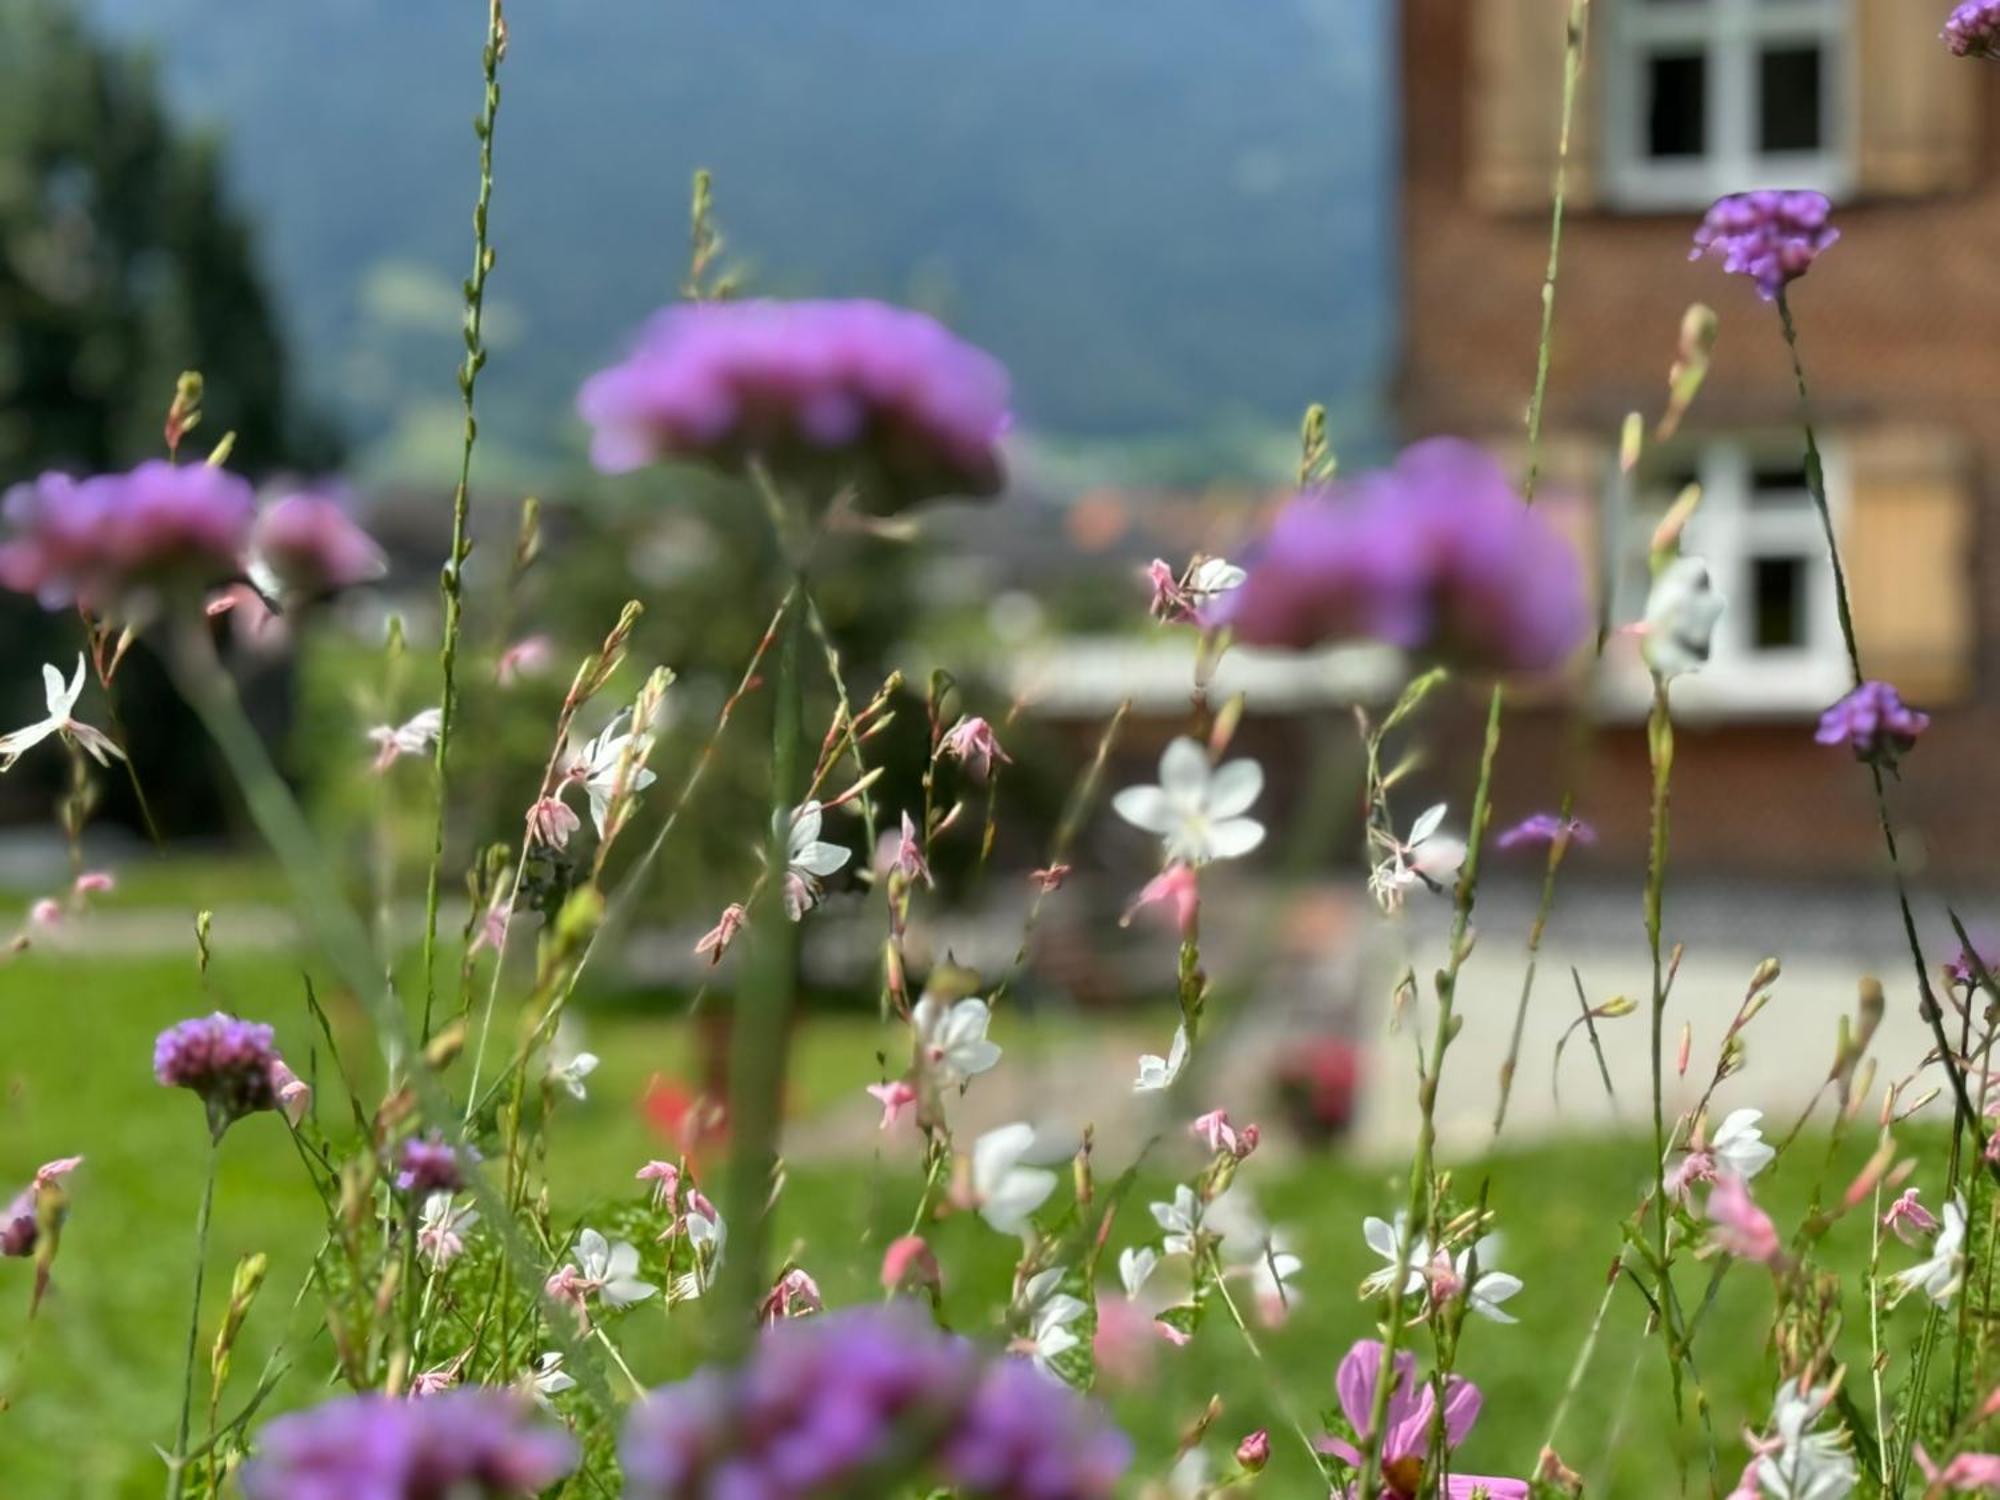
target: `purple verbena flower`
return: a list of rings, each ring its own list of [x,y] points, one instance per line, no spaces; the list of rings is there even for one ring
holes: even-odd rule
[[[201,1096],[207,1106],[211,1130],[218,1135],[242,1115],[278,1107],[279,1060],[272,1027],[217,1012],[207,1017],[186,1020],[160,1033],[154,1048],[154,1074],[163,1086],[188,1088]]]
[[[694,459],[737,473],[754,461],[823,501],[844,485],[855,485],[863,508],[886,514],[939,495],[991,496],[1002,487],[1003,472],[996,445],[1010,425],[1008,376],[999,362],[923,314],[871,301],[753,301],[676,305],[654,315],[628,358],[587,380],[577,400],[580,413],[593,428],[592,459],[604,472],[625,473],[661,459]]]
[[[1515,493],[1498,464],[1474,445],[1456,439],[1432,439],[1407,448],[1393,467],[1327,488],[1304,491],[1286,504],[1247,564],[1247,579],[1204,611],[1204,623],[1230,626],[1243,644],[1298,649],[1371,638],[1473,669],[1532,673],[1560,666],[1589,630],[1582,571],[1570,543]]]
[[[1106,1422],[1095,1406],[1028,1360],[1007,1360],[992,1365],[941,1452],[942,1471],[962,1494],[1002,1500],[1093,1500],[1114,1495],[1133,1454],[1130,1442],[1123,1432]]]
[[[1530,845],[1551,845],[1561,836],[1573,843],[1589,845],[1595,842],[1597,835],[1591,825],[1581,819],[1537,812],[1501,833],[1496,840],[1496,846],[1503,851]]]
[[[261,1432],[257,1453],[242,1473],[246,1500],[507,1500],[538,1495],[574,1469],[577,1449],[567,1434],[532,1422],[533,1404],[517,1392],[465,1386],[415,1400],[396,1400],[374,1394],[342,1397],[272,1422]]]
[[[1960,57],[2000,58],[2000,0],[1964,0],[1949,15],[1942,35],[1952,53]]]
[[[2000,976],[2000,944],[1980,936],[1972,949],[1962,949],[1946,966],[1946,971],[1952,980],[1961,985],[1969,986],[1979,982],[1982,968],[1987,975]]]
[[[425,1135],[410,1137],[403,1142],[395,1184],[399,1190],[422,1197],[436,1192],[455,1193],[463,1186],[463,1173],[458,1149],[445,1140],[441,1132],[434,1130]]]
[[[1726,272],[1751,276],[1764,300],[1775,300],[1787,284],[1805,274],[1819,254],[1837,242],[1841,232],[1830,224],[1831,204],[1825,195],[1814,191],[1766,189],[1726,196],[1713,203],[1695,234],[1690,260],[1707,255],[1721,260]]]
[[[1417,1385],[1414,1355],[1400,1350],[1395,1357],[1384,1432],[1378,1449],[1385,1484],[1380,1500],[1428,1492],[1422,1485],[1433,1424],[1440,1421],[1436,1393],[1429,1381]],[[1365,1444],[1372,1419],[1383,1350],[1381,1343],[1364,1339],[1354,1344],[1336,1371],[1336,1390],[1340,1405],[1359,1442]],[[1441,1424],[1447,1454],[1462,1443],[1477,1419],[1483,1399],[1477,1386],[1455,1374],[1445,1380]],[[1522,1480],[1452,1473],[1443,1492],[1452,1500],[1484,1495],[1494,1500],[1526,1500],[1530,1487]],[[1319,1448],[1358,1469],[1364,1459],[1359,1447],[1339,1436],[1321,1438]]]
[[[1866,680],[1822,714],[1815,737],[1820,745],[1849,745],[1858,760],[1892,766],[1900,754],[1911,749],[1930,723],[1929,715],[1906,706],[1893,686],[1881,680]]]
[[[0,586],[34,595],[46,609],[76,604],[100,613],[134,605],[139,597],[159,591],[198,589],[235,575],[256,507],[249,483],[218,467],[149,461],[127,472],[76,480],[54,472],[7,489],[0,511],[11,535],[0,547]]]
[[[351,518],[341,501],[321,492],[290,493],[265,506],[257,515],[249,539],[248,572],[263,594],[291,603],[304,602],[379,579],[387,570],[387,559],[378,544]]]

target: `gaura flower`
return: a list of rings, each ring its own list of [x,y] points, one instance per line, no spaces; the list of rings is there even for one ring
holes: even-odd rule
[[[559,1351],[547,1351],[537,1357],[529,1373],[528,1383],[536,1401],[546,1407],[554,1396],[574,1388],[577,1382],[564,1369],[564,1355]]]
[[[1935,1233],[1940,1227],[1939,1220],[1919,1202],[1919,1190],[1913,1187],[1907,1189],[1893,1202],[1881,1219],[1882,1227],[1891,1229],[1906,1246],[1915,1244],[1917,1235]]]
[[[1363,1237],[1368,1248],[1387,1263],[1384,1269],[1372,1273],[1360,1284],[1360,1293],[1365,1299],[1386,1296],[1393,1290],[1399,1273],[1404,1276],[1404,1295],[1414,1295],[1424,1290],[1427,1284],[1424,1269],[1431,1260],[1429,1240],[1423,1234],[1411,1239],[1408,1233],[1407,1215],[1399,1212],[1392,1224],[1374,1216],[1363,1218]]]
[[[885,1130],[891,1128],[905,1111],[918,1100],[917,1091],[907,1080],[897,1079],[890,1082],[868,1085],[865,1091],[877,1100],[883,1110],[879,1128]]]
[[[986,719],[976,716],[962,716],[942,737],[939,743],[939,754],[959,761],[974,780],[982,783],[989,778],[994,761],[1011,765],[1011,758],[1000,745],[990,723]]]
[[[1072,1329],[1090,1310],[1082,1300],[1059,1289],[1067,1269],[1056,1265],[1030,1278],[1022,1288],[1020,1304],[1026,1315],[1028,1334],[1021,1348],[1031,1355],[1035,1364],[1046,1371],[1053,1361],[1081,1344],[1081,1337]]]
[[[697,956],[707,956],[712,967],[719,963],[747,919],[747,911],[741,903],[732,903],[724,909],[715,925],[696,943],[694,951]]]
[[[108,766],[110,758],[124,759],[124,752],[103,732],[75,718],[74,711],[84,686],[85,660],[80,652],[72,678],[66,685],[58,668],[49,663],[42,666],[47,716],[43,719],[0,737],[0,773],[11,768],[24,752],[51,736],[61,736],[89,754],[100,766]]]
[[[549,1048],[548,1078],[580,1102],[588,1097],[585,1080],[600,1066],[599,1056],[580,1047],[575,1028],[566,1017],[559,1021]]]
[[[1952,1492],[1989,1495],[2000,1492],[2000,1454],[1973,1452],[1963,1452],[1951,1458],[1941,1467],[1935,1464],[1920,1443],[1915,1446],[1914,1456],[1932,1492]]]
[[[1179,1078],[1188,1058],[1190,1045],[1186,1024],[1178,1025],[1169,1051],[1165,1058],[1150,1054],[1141,1055],[1139,1062],[1138,1074],[1133,1086],[1134,1093],[1160,1092],[1167,1089]]]
[[[582,1325],[588,1327],[588,1299],[594,1296],[618,1310],[656,1295],[658,1287],[639,1278],[639,1253],[629,1241],[609,1242],[599,1231],[586,1227],[578,1235],[571,1260],[550,1277],[545,1286],[549,1296],[574,1308]]]
[[[1219,557],[1197,557],[1182,574],[1177,576],[1168,564],[1155,558],[1146,571],[1152,591],[1150,611],[1155,618],[1167,623],[1199,623],[1203,611],[1222,595],[1241,587],[1248,577],[1245,570]]]
[[[1812,1431],[1833,1400],[1833,1391],[1827,1387],[1802,1391],[1796,1381],[1786,1381],[1779,1389],[1774,1403],[1772,1440],[1756,1460],[1756,1477],[1772,1500],[1844,1500],[1858,1485],[1858,1475],[1845,1430],[1836,1423],[1830,1431]]]
[[[944,1087],[962,1084],[996,1066],[1002,1055],[1000,1047],[986,1038],[991,1016],[989,1004],[978,998],[961,999],[948,1007],[928,993],[919,1000],[911,1014],[918,1063]]]
[[[759,300],[675,305],[654,315],[626,360],[591,377],[578,396],[578,410],[594,431],[591,459],[605,473],[628,472],[662,459],[694,459],[733,473],[755,463],[821,501],[852,485],[863,507],[883,515],[940,495],[992,496],[1004,480],[997,444],[1011,423],[1007,373],[993,357],[953,336],[927,315],[868,301]]]
[[[1379,1449],[1385,1499],[1408,1500],[1426,1492],[1424,1473],[1434,1425],[1441,1426],[1447,1455],[1463,1443],[1478,1417],[1483,1399],[1477,1386],[1457,1375],[1446,1377],[1441,1414],[1432,1382],[1417,1383],[1414,1355],[1398,1350],[1392,1366],[1392,1382]],[[1336,1394],[1360,1445],[1368,1444],[1384,1350],[1380,1342],[1362,1339],[1344,1357],[1336,1373]],[[1527,1500],[1530,1486],[1517,1479],[1451,1473],[1443,1493],[1451,1499]],[[1362,1448],[1338,1436],[1325,1436],[1317,1446],[1359,1470],[1363,1461]]]
[[[655,1207],[671,1209],[677,1201],[681,1176],[680,1168],[676,1163],[660,1160],[649,1160],[634,1174],[637,1180],[654,1184],[652,1196]]]
[[[1721,595],[1714,590],[1707,564],[1700,558],[1682,555],[1657,573],[1650,588],[1641,634],[1641,652],[1652,672],[1663,680],[1699,669],[1709,660],[1714,631],[1725,606]]]
[[[1126,1297],[1136,1299],[1157,1268],[1161,1255],[1149,1246],[1133,1246],[1121,1251],[1117,1262],[1120,1282]]]
[[[1720,1174],[1711,1189],[1706,1204],[1706,1214],[1713,1224],[1712,1244],[1718,1249],[1737,1258],[1774,1266],[1782,1256],[1782,1247],[1775,1226],[1767,1213],[1755,1203],[1744,1180],[1734,1174]]]
[[[1382,856],[1370,873],[1369,889],[1383,912],[1399,911],[1409,893],[1419,888],[1442,894],[1447,882],[1455,879],[1467,853],[1464,841],[1441,830],[1448,807],[1441,803],[1432,806],[1417,818],[1406,841],[1396,839],[1392,830],[1370,826],[1370,842]]]
[[[1164,1232],[1162,1251],[1168,1255],[1193,1255],[1203,1228],[1205,1206],[1189,1185],[1177,1184],[1172,1201],[1157,1201],[1149,1204],[1149,1211],[1157,1224]]]
[[[815,800],[802,804],[791,816],[787,838],[787,863],[784,892],[787,914],[796,922],[821,901],[824,892],[823,881],[845,867],[851,857],[851,851],[844,846],[821,841],[819,837],[823,823],[823,805]]]
[[[1120,917],[1120,926],[1127,926],[1141,910],[1156,905],[1164,907],[1171,915],[1183,940],[1191,940],[1196,930],[1199,908],[1199,888],[1198,877],[1193,866],[1176,861],[1170,864],[1143,887]]]
[[[972,1147],[970,1173],[973,1202],[988,1225],[1001,1233],[1018,1233],[1027,1226],[1033,1213],[1047,1200],[1058,1184],[1055,1172],[1023,1163],[1035,1143],[1035,1130],[1031,1124],[1016,1122],[982,1134]]]
[[[1830,224],[1831,205],[1826,195],[1811,191],[1766,190],[1727,195],[1713,203],[1695,234],[1690,260],[1707,256],[1720,260],[1726,272],[1752,277],[1763,300],[1774,300],[1790,282],[1804,275],[1821,253],[1840,239],[1840,231]]]
[[[1744,1108],[1733,1111],[1725,1117],[1708,1147],[1716,1170],[1747,1181],[1753,1179],[1775,1159],[1776,1150],[1765,1142],[1757,1125],[1764,1115],[1761,1110]]]
[[[760,1304],[758,1312],[758,1321],[766,1325],[782,1320],[823,1312],[824,1304],[818,1285],[809,1273],[798,1267],[792,1267],[783,1273]]]
[[[495,680],[502,688],[511,687],[518,681],[541,675],[553,658],[554,647],[551,637],[537,632],[510,645],[500,654],[495,665]]]
[[[917,836],[915,826],[908,812],[901,813],[901,825],[896,840],[891,866],[906,883],[912,885],[919,881],[928,887],[934,887],[934,881]]]
[[[1932,1244],[1930,1256],[1922,1262],[1891,1277],[1892,1300],[1898,1300],[1909,1292],[1921,1290],[1937,1307],[1948,1307],[1963,1284],[1965,1260],[1964,1248],[1966,1217],[1963,1202],[1955,1198],[1945,1204],[1942,1211],[1942,1226]]]
[[[449,1192],[435,1192],[425,1199],[417,1234],[417,1247],[434,1265],[444,1266],[463,1253],[465,1237],[481,1218],[476,1208],[458,1206]]]
[[[578,783],[584,786],[594,827],[601,838],[614,797],[629,798],[651,786],[658,778],[645,765],[655,742],[651,730],[635,732],[631,727],[631,711],[623,710],[590,741],[567,754],[561,772],[559,790]]]
[[[1523,1289],[1523,1282],[1513,1275],[1491,1268],[1499,1247],[1497,1236],[1488,1235],[1471,1248],[1460,1252],[1452,1263],[1452,1276],[1466,1297],[1467,1309],[1493,1322],[1511,1324],[1519,1321],[1499,1306]],[[1475,1260],[1479,1268],[1477,1276],[1472,1275]]]
[[[529,809],[527,820],[530,836],[535,841],[557,850],[565,849],[572,834],[580,828],[580,820],[577,814],[557,796],[539,798]]]
[[[1261,1318],[1267,1326],[1275,1327],[1283,1324],[1301,1295],[1290,1284],[1303,1268],[1302,1258],[1284,1247],[1284,1237],[1274,1234],[1261,1245],[1253,1257],[1232,1270],[1231,1274],[1247,1272]]]
[[[434,747],[441,731],[442,712],[439,707],[424,709],[400,726],[382,725],[369,729],[366,736],[377,746],[377,754],[372,769],[378,774],[385,772],[402,756],[426,754]]]
[[[1161,757],[1159,785],[1124,788],[1113,799],[1114,810],[1129,824],[1162,838],[1167,860],[1193,866],[1249,854],[1262,843],[1266,831],[1261,823],[1243,815],[1260,795],[1264,774],[1256,762],[1243,758],[1214,768],[1198,742],[1182,735],[1171,742]]]
[[[1240,1161],[1254,1152],[1261,1138],[1259,1127],[1253,1123],[1238,1130],[1230,1121],[1226,1110],[1217,1109],[1196,1117],[1190,1128],[1193,1135],[1205,1142],[1212,1152],[1226,1152]]]

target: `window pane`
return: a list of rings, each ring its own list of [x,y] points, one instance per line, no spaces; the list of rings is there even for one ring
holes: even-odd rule
[[[1804,557],[1761,557],[1751,560],[1752,606],[1752,644],[1756,650],[1774,650],[1803,647],[1806,643],[1806,607],[1809,562]]]
[[[1752,475],[1751,498],[1753,505],[1769,507],[1809,503],[1809,492],[1802,462],[1773,462],[1758,463]]]
[[[1822,146],[1821,49],[1812,43],[1764,48],[1759,56],[1759,148],[1766,152],[1809,151]]]
[[[1700,52],[1666,54],[1657,52],[1647,59],[1648,105],[1646,123],[1646,153],[1652,158],[1682,158],[1702,155],[1706,145],[1706,55]]]

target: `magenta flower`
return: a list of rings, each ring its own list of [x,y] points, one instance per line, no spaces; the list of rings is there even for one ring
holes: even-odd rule
[[[1204,613],[1204,624],[1230,626],[1243,644],[1303,650],[1326,644],[1372,639],[1475,670],[1541,672],[1563,665],[1590,628],[1581,567],[1571,546],[1548,521],[1523,503],[1495,462],[1471,443],[1437,438],[1406,449],[1392,468],[1324,489],[1306,490],[1287,503],[1248,562],[1244,584],[1220,596]]]
[[[1380,1453],[1384,1484],[1380,1500],[1403,1500],[1424,1493],[1424,1470],[1433,1422],[1438,1419],[1437,1397],[1430,1382],[1417,1385],[1415,1356],[1406,1351],[1397,1351]],[[1368,1441],[1384,1346],[1372,1339],[1356,1342],[1337,1368],[1336,1391],[1342,1410],[1357,1437],[1355,1442],[1331,1435],[1321,1438],[1319,1447],[1358,1470],[1364,1461],[1359,1445]],[[1447,1454],[1462,1444],[1477,1418],[1484,1398],[1476,1386],[1459,1376],[1447,1378],[1441,1420]],[[1468,1500],[1481,1494],[1493,1500],[1526,1500],[1530,1486],[1517,1479],[1449,1474],[1444,1492],[1452,1500]]]
[[[626,360],[588,379],[578,398],[578,411],[594,430],[591,459],[602,471],[622,474],[663,459],[695,459],[734,473],[755,462],[824,501],[845,485],[854,485],[864,508],[886,514],[940,495],[991,496],[1004,482],[997,444],[1010,425],[1008,376],[1000,363],[923,314],[869,301],[754,301],[673,306],[654,315]]]
[[[1718,1176],[1708,1195],[1706,1213],[1713,1224],[1712,1243],[1725,1253],[1742,1259],[1775,1266],[1782,1254],[1782,1246],[1775,1226],[1767,1213],[1756,1204],[1743,1178],[1728,1173]]]
[[[2000,0],[1963,0],[1951,13],[1944,27],[1943,37],[1954,56],[2000,59]]]
[[[1501,833],[1496,840],[1496,846],[1503,851],[1530,845],[1551,845],[1562,837],[1573,843],[1589,845],[1596,841],[1596,831],[1585,821],[1574,817],[1564,818],[1548,812],[1532,815]]]
[[[380,579],[388,570],[387,558],[376,542],[351,519],[341,502],[325,494],[302,492],[286,495],[262,509],[251,528],[247,573],[265,596],[291,603],[303,603]]]
[[[1891,1229],[1905,1245],[1916,1244],[1918,1236],[1936,1233],[1940,1226],[1939,1220],[1919,1202],[1919,1189],[1909,1187],[1893,1202],[1881,1219],[1882,1227]]]
[[[884,1130],[891,1128],[906,1110],[915,1104],[918,1098],[916,1089],[905,1079],[897,1079],[884,1083],[867,1085],[865,1091],[881,1105],[882,1113],[878,1128]]]
[[[983,783],[989,777],[993,762],[1011,763],[1011,758],[1000,745],[989,722],[981,716],[962,716],[940,739],[938,755],[959,760],[973,780]]]
[[[1830,224],[1831,205],[1826,196],[1815,191],[1764,190],[1724,196],[1712,205],[1695,234],[1690,260],[1706,255],[1720,260],[1726,272],[1752,277],[1763,300],[1775,300],[1790,282],[1805,274],[1819,255],[1838,241],[1841,232]]]
[[[43,1191],[53,1189],[58,1180],[82,1165],[83,1157],[77,1156],[50,1161],[38,1169],[31,1183],[0,1211],[0,1257],[27,1257],[35,1251],[40,1237],[40,1204]]]
[[[208,1017],[187,1020],[165,1030],[156,1038],[153,1073],[162,1086],[189,1088],[206,1103],[211,1130],[218,1136],[235,1120],[247,1114],[279,1107],[280,1065],[272,1027],[217,1012]]]
[[[1860,684],[1822,714],[1815,737],[1820,745],[1848,745],[1858,760],[1893,766],[1898,756],[1912,748],[1931,721],[1929,715],[1906,706],[1890,683],[1871,679]]]
[[[255,512],[254,494],[246,481],[217,467],[150,461],[130,471],[77,480],[53,472],[7,489],[0,511],[11,535],[0,546],[0,586],[32,595],[48,610],[77,605],[100,613],[137,605],[142,596],[164,591],[197,590],[236,575]]]
[[[426,1135],[409,1137],[403,1144],[394,1185],[403,1192],[424,1196],[440,1192],[455,1193],[463,1186],[463,1174],[458,1149],[445,1140],[441,1132],[433,1130]]]
[[[244,1469],[242,1483],[245,1500],[456,1500],[517,1500],[538,1495],[576,1468],[576,1446],[565,1433],[533,1423],[534,1404],[515,1392],[468,1386],[409,1402],[372,1394],[336,1398],[311,1409],[275,1420],[261,1431],[257,1454]]]

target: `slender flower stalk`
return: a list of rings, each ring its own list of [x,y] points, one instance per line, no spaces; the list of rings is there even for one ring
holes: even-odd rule
[[[498,70],[508,44],[501,0],[489,0],[486,35],[482,54],[483,104],[474,126],[479,143],[479,181],[474,213],[474,250],[472,271],[465,282],[464,355],[458,374],[464,417],[459,471],[454,493],[451,550],[439,577],[443,608],[443,631],[439,660],[442,681],[439,728],[434,753],[435,817],[426,891],[423,952],[424,1002],[421,1036],[427,1042],[432,1030],[439,909],[448,803],[448,759],[457,706],[457,657],[462,625],[462,571],[469,552],[469,483],[477,432],[475,394],[478,377],[488,358],[483,341],[484,291],[495,259],[487,237],[493,182],[493,139],[500,97]]]
[[[1465,957],[1482,850],[1490,814],[1492,772],[1500,741],[1504,694],[1497,684],[1491,695],[1464,861],[1458,882],[1445,967],[1437,979],[1438,1019],[1428,1059],[1421,1062],[1419,1138],[1412,1164],[1404,1255],[1427,1226],[1437,1098],[1442,1064],[1453,1033],[1453,1006],[1457,977]],[[1523,499],[1531,506],[1537,489],[1543,417],[1553,344],[1555,306],[1572,139],[1590,0],[1571,0],[1565,31],[1564,78],[1550,226],[1549,254],[1541,294],[1541,318],[1534,383],[1526,417],[1528,460]],[[1357,1494],[1375,1495],[1382,1479],[1382,1444],[1402,1322],[1409,1266],[1401,1264],[1393,1284],[1369,1432],[1365,1439]]]
[[[1527,960],[1507,1054],[1500,1071],[1500,1095],[1493,1120],[1492,1134],[1497,1139],[1504,1125],[1524,1033],[1526,1016],[1535,981],[1541,945],[1553,907],[1558,873],[1568,849],[1574,826],[1571,817],[1573,797],[1565,792],[1558,817],[1556,836],[1551,840],[1535,917],[1530,928],[1527,947]],[[1504,834],[1500,841],[1503,849],[1508,841]]]
[[[222,1135],[221,1131],[211,1130],[204,1166],[203,1185],[196,1223],[196,1248],[181,1397],[174,1450],[168,1461],[167,1500],[178,1500],[184,1492],[199,1336],[207,1254]]]

